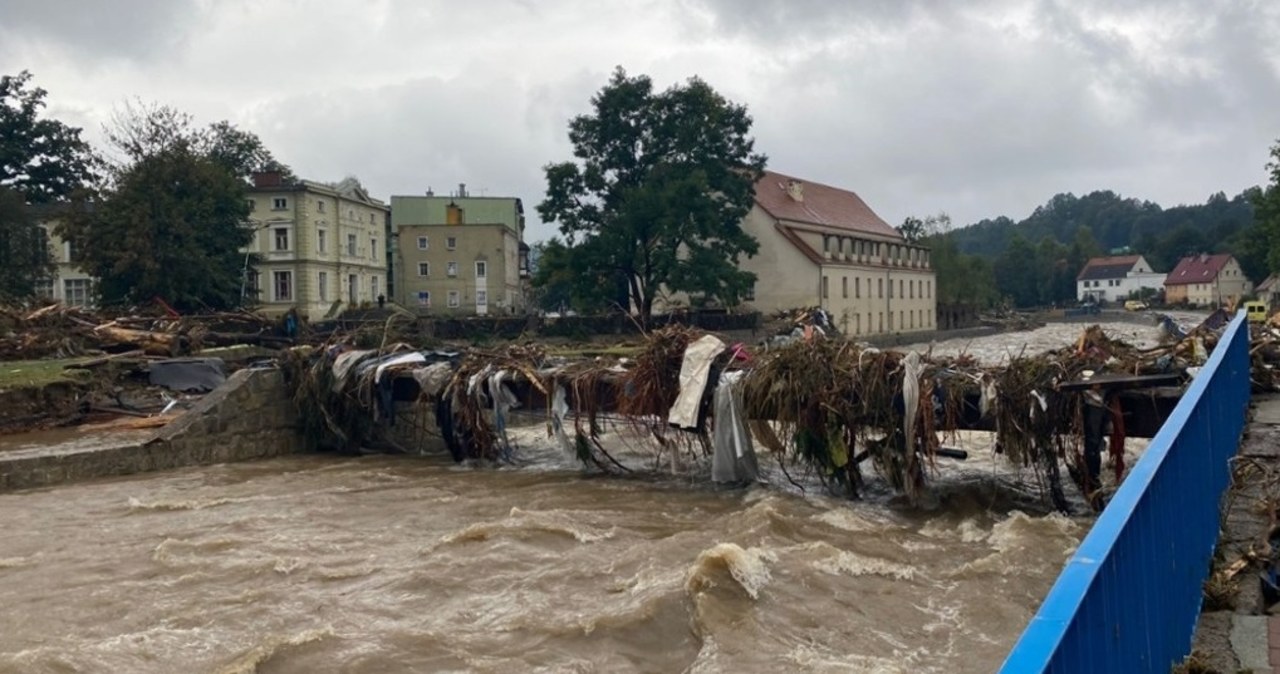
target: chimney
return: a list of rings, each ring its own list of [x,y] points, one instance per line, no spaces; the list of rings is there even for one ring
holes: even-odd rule
[[[458,193],[458,197],[465,197],[467,196],[465,183],[459,183]]]
[[[434,194],[433,190],[429,185],[426,191],[426,196],[430,197],[434,196]]]
[[[274,187],[280,187],[283,183],[282,173],[277,170],[269,170],[252,173],[252,177],[254,186],[259,188]]]
[[[788,195],[796,202],[803,202],[803,183],[796,180],[790,180],[787,184],[785,188]]]

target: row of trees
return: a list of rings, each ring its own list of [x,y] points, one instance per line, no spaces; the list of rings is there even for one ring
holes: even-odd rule
[[[0,299],[32,296],[37,281],[50,278],[53,268],[48,242],[32,214],[36,207],[57,208],[58,234],[72,243],[76,264],[100,280],[96,289],[102,303],[140,303],[158,297],[181,309],[219,309],[238,306],[245,258],[240,249],[251,241],[252,231],[248,226],[247,180],[253,171],[271,169],[289,171],[274,159],[257,136],[223,121],[200,128],[189,115],[167,106],[142,104],[124,105],[105,130],[107,153],[98,153],[81,137],[82,130],[43,116],[47,91],[31,85],[31,74],[0,77]]]
[[[1280,143],[1272,148],[1268,169],[1270,181],[1266,187],[1252,187],[1230,198],[1219,192],[1203,203],[1164,209],[1155,203],[1123,198],[1111,191],[1097,191],[1081,197],[1059,193],[1019,223],[1003,216],[951,231],[946,216],[925,219],[909,218],[898,228],[905,236],[921,238],[934,249],[932,256],[938,274],[939,303],[967,304],[981,309],[1005,301],[1021,307],[1074,302],[1076,295],[1076,276],[1090,257],[1122,251],[1143,255],[1156,270],[1171,270],[1183,256],[1206,252],[1231,254],[1238,259],[1247,275],[1257,283],[1280,268]]]

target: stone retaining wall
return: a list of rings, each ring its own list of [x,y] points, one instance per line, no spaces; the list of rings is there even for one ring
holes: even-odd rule
[[[77,447],[73,442],[64,448],[57,446],[0,453],[0,490],[40,487],[86,479],[184,467],[271,457],[303,451],[303,442],[292,402],[287,396],[282,373],[273,369],[247,369],[236,372],[220,387],[198,401],[195,406],[176,420],[142,441],[112,446]]]

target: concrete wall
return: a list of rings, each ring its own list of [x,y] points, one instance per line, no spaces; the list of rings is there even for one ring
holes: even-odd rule
[[[189,411],[151,436],[126,444],[89,445],[74,443],[0,453],[0,490],[31,488],[100,477],[278,456],[302,451],[304,443],[297,424],[296,412],[286,390],[281,372],[277,370],[242,370],[232,375],[225,384],[203,398]]]

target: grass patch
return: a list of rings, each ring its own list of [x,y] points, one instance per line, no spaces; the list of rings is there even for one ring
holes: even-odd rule
[[[10,361],[0,362],[0,390],[27,388],[39,388],[53,383],[64,382],[76,383],[83,382],[91,377],[91,373],[83,369],[67,369],[67,365],[83,362],[88,359],[80,358],[59,359],[24,361]]]

